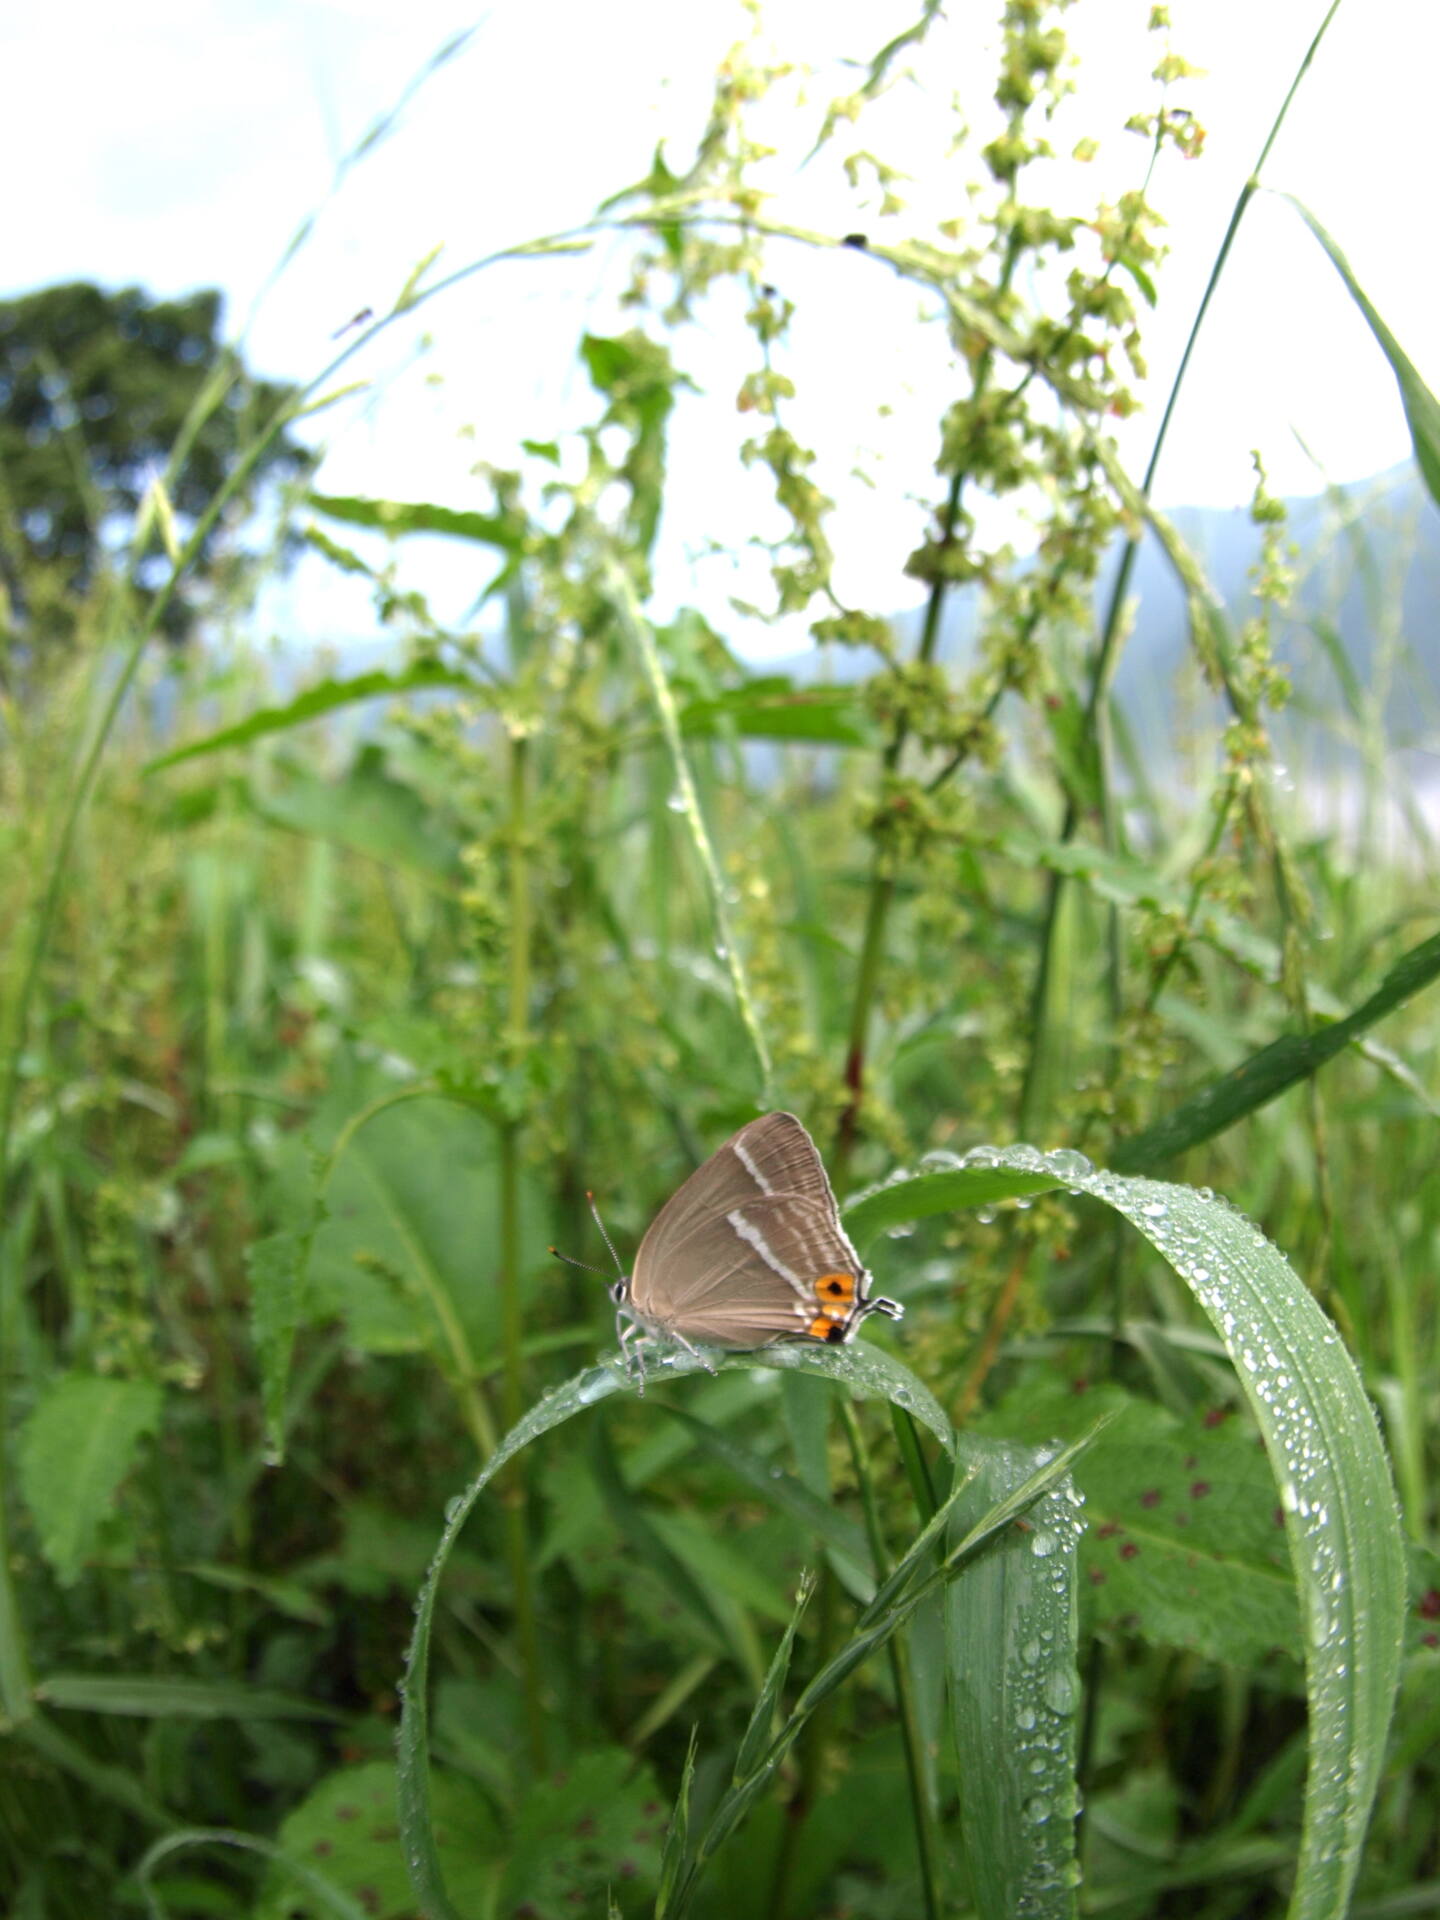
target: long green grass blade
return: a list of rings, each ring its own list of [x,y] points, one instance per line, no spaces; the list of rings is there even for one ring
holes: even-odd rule
[[[1294,195],[1284,195],[1302,216],[1340,274],[1357,306],[1364,316],[1393,371],[1412,437],[1417,465],[1433,500],[1440,506],[1440,405],[1357,281],[1346,256],[1318,219]]]
[[[1410,949],[1389,969],[1376,992],[1344,1018],[1306,1034],[1283,1035],[1140,1134],[1118,1142],[1109,1157],[1117,1171],[1141,1173],[1232,1126],[1317,1071],[1366,1030],[1440,977],[1440,937],[1439,933]]]
[[[1073,1914],[1079,1877],[1075,1832],[1077,1793],[1075,1771],[1080,1686],[1076,1666],[1078,1619],[1076,1580],[1082,1504],[1068,1480],[1034,1501],[1023,1529],[1012,1527],[946,1591],[946,1655],[952,1723],[960,1774],[961,1821],[974,1898],[983,1920],[1007,1920],[1019,1913],[1050,1920]],[[951,1525],[958,1530],[975,1511],[1020,1488],[1047,1462],[1041,1452],[968,1437],[965,1452],[974,1471]]]

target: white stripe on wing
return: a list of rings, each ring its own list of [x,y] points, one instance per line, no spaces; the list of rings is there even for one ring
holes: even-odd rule
[[[763,1193],[769,1195],[773,1190],[772,1185],[763,1174],[753,1158],[737,1140],[731,1143],[734,1151],[746,1171]]]
[[[738,1236],[753,1248],[765,1263],[793,1289],[800,1303],[799,1311],[803,1314],[812,1304],[813,1292],[776,1253],[760,1228],[748,1219],[740,1208],[727,1212],[726,1219]]]

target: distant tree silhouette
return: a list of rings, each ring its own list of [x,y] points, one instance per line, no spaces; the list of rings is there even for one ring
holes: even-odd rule
[[[222,297],[208,290],[170,301],[150,301],[138,287],[108,292],[85,282],[42,289],[0,304],[0,580],[9,606],[0,606],[0,623],[34,662],[75,639],[84,603],[122,548],[136,509],[154,477],[162,472],[195,401],[228,351],[217,337]],[[240,378],[197,432],[170,497],[182,524],[199,516],[229,472],[250,430],[285,399],[287,387]],[[208,535],[185,598],[175,601],[166,627],[171,639],[183,639],[192,626],[207,585],[214,593],[245,563],[233,536],[253,508],[261,484],[303,472],[310,455],[284,436],[273,445],[232,509]],[[160,565],[157,548],[153,570],[140,569],[141,592],[153,587]]]

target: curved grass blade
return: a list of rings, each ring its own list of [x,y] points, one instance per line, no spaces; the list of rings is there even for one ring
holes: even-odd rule
[[[1343,252],[1319,221],[1293,195],[1284,195],[1302,216],[1340,274],[1390,364],[1394,374],[1411,434],[1417,463],[1431,497],[1440,506],[1440,405],[1359,285]]]
[[[448,1897],[434,1837],[428,1779],[429,1733],[428,1677],[430,1644],[440,1579],[462,1529],[480,1498],[500,1470],[534,1440],[615,1393],[635,1390],[625,1367],[616,1359],[587,1369],[560,1388],[548,1392],[501,1441],[464,1493],[446,1505],[446,1523],[417,1603],[415,1628],[407,1654],[397,1760],[400,1825],[407,1865],[418,1902],[430,1920],[464,1920]],[[859,1395],[887,1397],[930,1427],[947,1447],[954,1445],[950,1426],[934,1397],[899,1363],[870,1346],[778,1348],[761,1353],[738,1355],[722,1364],[815,1372],[841,1383]],[[651,1381],[708,1370],[704,1362],[684,1351],[651,1368]]]
[[[979,1150],[983,1171],[1009,1173],[1030,1192],[1050,1168],[1049,1185],[1096,1197],[1132,1221],[1187,1284],[1219,1333],[1258,1422],[1277,1485],[1300,1599],[1309,1710],[1310,1751],[1301,1848],[1290,1908],[1291,1920],[1327,1920],[1346,1908],[1373,1804],[1398,1684],[1405,1588],[1402,1537],[1388,1462],[1360,1374],[1333,1327],[1278,1250],[1237,1210],[1185,1187],[1097,1171],[1072,1152],[1050,1155],[1024,1148]],[[966,1169],[891,1184],[853,1210],[867,1231],[942,1209]]]
[[[367,1910],[307,1863],[262,1837],[224,1829],[188,1828],[157,1841],[136,1865],[135,1879],[144,1896],[150,1920],[166,1920],[167,1911],[152,1883],[155,1872],[164,1860],[184,1849],[208,1846],[224,1846],[256,1853],[294,1878],[314,1902],[317,1912],[332,1916],[334,1920],[366,1920]]]

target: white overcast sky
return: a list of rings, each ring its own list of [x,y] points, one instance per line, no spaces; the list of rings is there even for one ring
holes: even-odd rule
[[[168,295],[216,285],[256,372],[305,382],[328,361],[331,334],[362,306],[384,311],[418,259],[442,244],[441,274],[504,245],[580,223],[603,196],[645,174],[657,140],[681,169],[704,122],[715,65],[747,28],[735,0],[495,0],[465,52],[419,88],[388,138],[335,182],[339,164],[443,42],[478,16],[431,0],[132,0],[126,7],[11,7],[0,13],[0,174],[10,185],[0,217],[0,296],[79,277]],[[1328,262],[1285,201],[1263,195],[1251,206],[1168,446],[1157,489],[1162,504],[1233,504],[1249,497],[1251,447],[1262,448],[1276,488],[1295,495],[1371,475],[1408,457],[1409,442],[1390,372]],[[574,349],[581,330],[622,325],[608,301],[620,264],[609,242],[585,261],[504,266],[425,308],[346,369],[373,381],[367,396],[326,420],[322,489],[481,505],[472,462],[518,463],[517,440],[562,434],[592,412]],[[1361,282],[1431,386],[1440,385],[1435,244],[1437,0],[1344,0],[1266,170],[1266,184],[1301,198],[1347,251]],[[911,322],[916,299],[858,254],[778,257],[776,275],[798,304],[797,363],[808,384],[793,423],[821,449],[821,483],[841,501],[835,530],[847,598],[882,609],[915,600],[899,569],[918,539],[944,391],[942,358]],[[1173,45],[1206,74],[1176,91],[1211,134],[1204,160],[1167,162],[1151,193],[1170,224],[1159,311],[1145,321],[1153,381],[1126,448],[1137,473],[1232,204],[1325,7],[1319,0],[1172,0]],[[764,491],[735,471],[737,378],[750,362],[731,307],[719,306],[675,345],[702,390],[678,423],[659,599],[715,604],[760,582],[693,559],[708,534],[740,540],[763,519]],[[1148,0],[1078,0],[1065,22],[1083,61],[1060,148],[1082,132],[1102,137],[1091,168],[1056,168],[1056,196],[1075,212],[1134,183],[1141,143],[1119,131],[1126,114],[1154,103]],[[902,84],[856,142],[913,164],[913,218],[947,207],[938,115],[953,93],[979,118],[992,71],[983,54],[1000,4],[951,0],[926,105]],[[817,71],[809,92],[819,104],[855,83],[836,61],[865,58],[918,14],[920,0],[777,0],[764,11],[769,40]],[[297,582],[280,615],[297,639],[360,632],[363,605],[311,580]],[[823,227],[884,229],[811,170],[789,176],[777,213]],[[275,266],[303,219],[319,210],[312,236],[273,282]],[[483,574],[468,557],[449,584],[463,598]],[[782,145],[801,122],[770,128]]]

